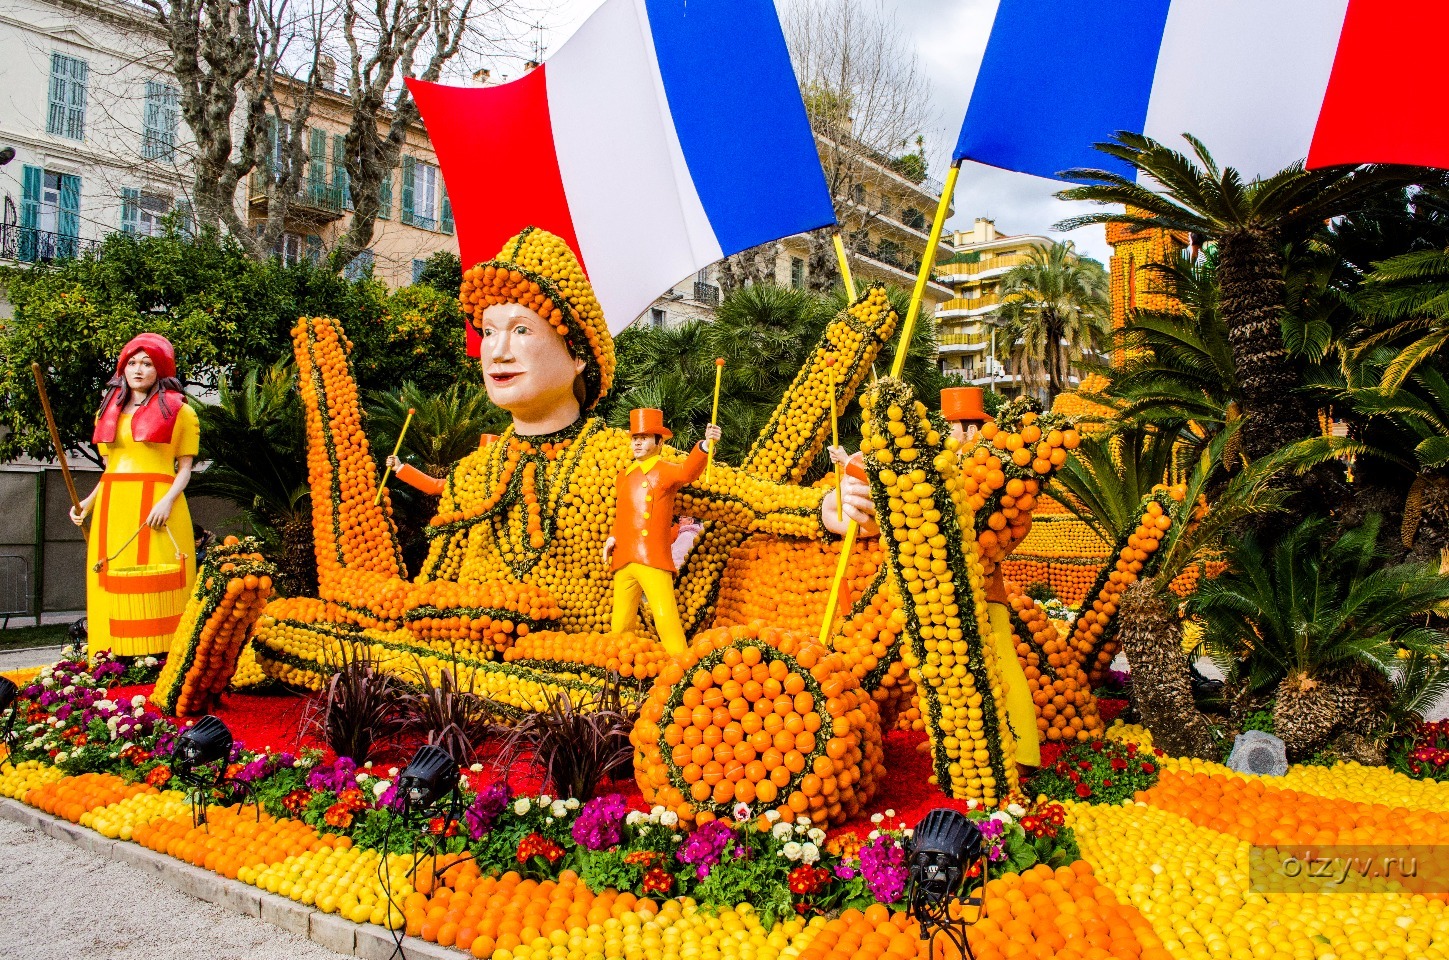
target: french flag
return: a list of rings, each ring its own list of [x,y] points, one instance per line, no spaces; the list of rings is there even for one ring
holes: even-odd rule
[[[954,157],[1051,178],[1071,168],[1105,169],[1132,178],[1136,170],[1092,148],[1118,131],[1139,133],[1176,146],[1183,132],[1200,138],[1221,166],[1234,166],[1247,176],[1270,174],[1306,158],[1308,168],[1373,162],[1449,167],[1449,134],[1440,68],[1449,36],[1449,3],[1444,0],[1000,0]]]
[[[566,240],[583,264],[613,332],[627,325],[667,288],[712,263],[753,246],[835,223],[834,210],[772,0],[607,0],[548,61],[514,81],[491,88],[459,88],[408,80],[445,176],[465,268],[495,256],[505,241],[529,224],[545,229]]]

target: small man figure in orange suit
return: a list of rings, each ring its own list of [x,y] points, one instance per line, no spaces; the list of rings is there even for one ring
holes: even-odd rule
[[[706,468],[709,448],[723,433],[714,423],[706,429],[705,440],[696,445],[682,464],[669,462],[660,457],[662,441],[672,438],[659,409],[641,408],[630,411],[631,450],[635,460],[620,473],[616,482],[616,514],[612,533],[603,546],[603,556],[614,572],[612,631],[618,633],[634,627],[641,595],[648,601],[657,631],[667,651],[675,656],[685,653],[686,644],[674,594],[675,561],[672,555],[674,496],[680,489],[700,477]]]

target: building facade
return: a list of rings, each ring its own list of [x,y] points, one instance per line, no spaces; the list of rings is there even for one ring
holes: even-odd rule
[[[1000,307],[1000,281],[1011,268],[1029,262],[1032,251],[1048,249],[1054,241],[1044,236],[1000,234],[991,218],[976,218],[970,231],[956,231],[952,237],[954,253],[936,268],[937,279],[951,288],[952,296],[937,309],[938,358],[942,372],[966,384],[991,387],[1001,392],[1014,393],[1019,388],[1021,376],[1009,372],[1010,346],[999,335],[995,317]]]
[[[164,218],[178,210],[184,221],[189,208],[191,136],[180,117],[179,90],[169,71],[166,39],[144,8],[117,0],[14,0],[0,8],[0,62],[5,63],[4,97],[0,97],[0,149],[14,149],[14,157],[0,168],[0,262],[39,263],[78,256],[116,231],[146,235],[162,230]],[[371,246],[347,268],[352,277],[370,271],[393,287],[413,282],[427,258],[442,250],[457,251],[451,214],[437,162],[421,123],[409,130],[399,163],[384,183],[384,205]],[[309,160],[304,183],[292,205],[276,253],[291,263],[304,257],[320,258],[350,224],[351,204],[342,147],[351,107],[333,75],[315,98],[306,135]],[[266,218],[265,183],[281,145],[274,129],[270,150],[238,190],[237,204],[253,227]],[[287,78],[278,78],[284,104],[287,98]]]

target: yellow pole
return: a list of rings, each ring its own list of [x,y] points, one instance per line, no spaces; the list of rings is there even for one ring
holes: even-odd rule
[[[890,376],[899,377],[903,369],[926,286],[929,281],[940,239],[959,175],[960,167],[958,161],[950,168],[933,221],[927,246],[915,284]],[[844,580],[848,571],[850,554],[858,535],[858,524],[852,520],[848,527],[822,621],[819,638],[826,646],[840,600]],[[841,499],[841,491],[837,485],[837,499]],[[843,256],[843,248],[837,249]]]
[[[723,356],[715,359],[716,375],[710,423],[717,424],[720,391],[722,370],[725,364]],[[712,462],[715,444],[711,443],[707,456],[707,464],[705,474],[705,481],[709,482],[712,470]]]
[[[839,447],[838,421],[836,395],[837,380],[836,375],[836,357],[832,355],[825,360],[830,374],[830,405],[832,432],[832,446]],[[843,467],[839,464],[834,464],[834,471],[836,480],[837,500],[837,521],[844,520],[843,507],[843,499],[841,495],[841,488],[843,480]]]
[[[959,160],[949,170],[932,225],[926,250],[922,258],[920,270],[916,279],[897,350],[889,376],[899,377],[902,373],[926,286],[929,281],[934,264],[935,257],[960,170]]]
[[[403,425],[391,456],[397,456],[411,420],[415,412],[415,408],[409,408]],[[379,505],[391,468],[386,466],[384,474],[378,488],[373,505]]]
[[[852,303],[857,298],[856,290],[843,243],[841,234],[838,229],[833,234],[833,243],[844,285],[848,298]]]

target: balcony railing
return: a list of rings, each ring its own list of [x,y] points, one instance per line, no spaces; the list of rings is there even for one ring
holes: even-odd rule
[[[332,163],[322,164],[319,177],[312,176],[313,169],[309,165],[308,174],[301,181],[288,209],[290,215],[301,220],[328,222],[338,219],[350,208],[350,195],[344,181],[338,184]],[[261,215],[265,215],[268,199],[268,181],[273,175],[265,166],[254,169],[249,181],[249,202]]]
[[[989,334],[939,334],[937,340],[940,345],[954,345],[979,346],[989,344],[990,338]]]
[[[938,268],[938,273],[941,277],[956,276],[973,276],[990,271],[1018,266],[1031,262],[1031,256],[1023,254],[1009,254],[973,262],[966,262],[943,264]]]
[[[697,302],[708,305],[712,308],[718,307],[720,299],[720,288],[713,284],[696,280],[693,285],[693,299]]]
[[[99,246],[98,242],[64,234],[11,224],[0,224],[0,259],[29,263],[46,263],[74,259]]]
[[[999,294],[989,294],[980,297],[972,298],[953,298],[942,303],[938,309],[938,314],[950,311],[970,311],[998,305],[1002,302]]]

